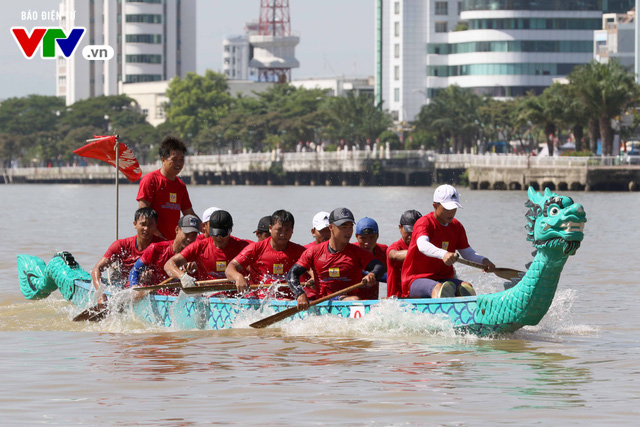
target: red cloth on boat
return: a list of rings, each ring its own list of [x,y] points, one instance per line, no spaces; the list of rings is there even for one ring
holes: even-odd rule
[[[411,240],[402,271],[402,296],[408,298],[412,282],[417,279],[426,278],[438,281],[453,278],[455,274],[454,266],[448,266],[440,259],[426,256],[420,252],[417,246],[417,241],[420,236],[427,236],[430,243],[449,252],[453,252],[469,247],[466,232],[462,224],[454,218],[450,224],[445,227],[436,220],[433,211],[417,220],[414,226]]]
[[[151,284],[157,284],[169,278],[164,269],[164,266],[169,259],[174,255],[173,246],[174,240],[169,241],[164,241],[152,244],[144,250],[140,259],[152,273]],[[162,295],[177,295],[179,292],[179,288],[165,288],[157,290],[157,294]]]
[[[399,251],[408,250],[408,244],[407,246],[401,238],[399,240],[390,245],[387,250],[387,297],[393,297],[391,296],[402,297],[402,288],[401,273],[404,261],[395,261],[388,258],[388,255],[391,250]]]
[[[139,251],[136,246],[136,242],[137,236],[133,236],[126,238],[117,240],[110,245],[104,255],[105,258],[109,259],[112,263],[116,263],[122,280],[127,283],[129,274],[135,263],[142,255],[144,251]],[[164,241],[163,239],[157,236],[153,236],[152,243],[155,243]]]
[[[230,236],[227,246],[223,249],[217,248],[214,243],[213,238],[211,237],[193,242],[181,251],[181,255],[189,262],[196,261],[197,271],[197,280],[221,279],[226,277],[225,272],[228,263],[232,260],[246,247],[252,242],[234,236]]]
[[[182,180],[177,177],[172,181],[166,178],[158,169],[144,176],[140,182],[139,190],[136,199],[137,201],[144,200],[150,203],[150,207],[154,209],[158,215],[158,223],[157,228],[167,239],[172,240],[176,238],[175,228],[177,227],[182,211],[192,208],[192,206],[186,186]]]
[[[305,247],[290,241],[284,251],[277,251],[272,248],[271,243],[271,237],[259,242],[253,242],[242,251],[235,259],[245,270],[250,268],[250,284],[286,283],[286,276],[291,268],[305,251]],[[294,299],[294,294],[285,286],[278,288],[276,295],[277,298],[287,298]],[[261,290],[253,292],[251,296],[256,296],[263,299],[267,294],[266,290]]]
[[[116,168],[116,158],[115,154],[116,136],[93,136],[101,139],[90,143],[73,151],[77,155],[101,160],[110,164]],[[138,180],[142,174],[139,164],[132,150],[125,143],[118,143],[118,168],[130,182],[134,182]]]
[[[362,278],[362,272],[374,258],[373,254],[350,243],[341,251],[336,253],[331,253],[328,249],[329,242],[327,241],[306,250],[297,262],[297,264],[308,270],[313,270],[319,297],[328,295],[360,282]]]

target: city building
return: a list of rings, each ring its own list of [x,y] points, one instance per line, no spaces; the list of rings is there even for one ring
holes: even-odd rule
[[[364,78],[339,76],[341,77],[328,78],[318,78],[298,79],[291,82],[291,85],[299,88],[310,89],[324,89],[329,96],[345,96],[348,92],[352,92],[355,94],[366,93],[373,94],[374,88],[374,78],[372,77]]]
[[[122,89],[126,84],[166,81],[176,76],[185,77],[187,72],[196,71],[196,1],[165,0],[63,0],[59,5],[60,25],[67,32],[74,27],[84,27],[88,30],[77,48],[78,53],[87,45],[107,45],[113,47],[115,55],[111,60],[97,61],[86,60],[81,54],[76,54],[67,59],[62,56],[57,57],[56,79],[56,95],[66,98],[67,106],[82,99],[103,95],[115,95],[123,93]]]
[[[624,14],[603,14],[602,21],[602,29],[594,31],[594,58],[601,63],[606,63],[612,59],[618,60],[620,64],[634,71],[635,63],[635,41],[636,37],[635,8]]]
[[[462,1],[410,0],[376,0],[376,79],[375,90],[377,101],[390,111],[399,122],[413,121],[423,105],[440,90],[454,84],[467,88],[478,94],[502,98],[520,96],[530,91],[540,93],[557,78],[565,77],[576,65],[590,62],[593,58],[594,31],[601,28],[602,13],[624,13],[632,8],[636,0],[530,0],[466,0]]]

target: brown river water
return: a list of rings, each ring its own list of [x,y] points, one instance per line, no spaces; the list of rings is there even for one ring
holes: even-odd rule
[[[115,194],[113,186],[75,185],[7,185],[0,187],[0,236],[0,412],[3,425],[188,425],[213,424],[260,425],[499,425],[636,424],[640,414],[640,281],[638,259],[640,195],[636,193],[565,193],[584,206],[588,217],[583,245],[565,266],[553,306],[540,324],[501,338],[479,338],[456,335],[445,322],[405,315],[394,301],[384,301],[378,311],[361,319],[312,318],[262,330],[240,328],[222,331],[178,331],[147,325],[127,316],[116,316],[95,324],[71,322],[78,310],[56,292],[43,301],[28,301],[19,293],[15,255],[25,253],[49,260],[56,250],[69,250],[88,271],[114,239]],[[367,187],[253,187],[189,187],[194,207],[199,214],[211,205],[224,208],[234,215],[234,235],[249,239],[260,217],[284,207],[297,218],[293,240],[304,245],[310,241],[311,217],[318,211],[346,205],[359,217],[370,216],[377,220],[381,228],[380,242],[388,244],[398,239],[397,223],[406,208],[429,213],[433,188]],[[471,245],[499,266],[520,269],[531,259],[532,246],[525,239],[526,192],[471,191],[460,187],[462,205],[457,216],[466,227]],[[120,187],[120,237],[132,236],[137,186],[127,185]],[[474,283],[481,294],[501,290],[501,280],[461,265],[460,274]]]

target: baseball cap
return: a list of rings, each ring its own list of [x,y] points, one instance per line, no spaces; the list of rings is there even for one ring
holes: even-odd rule
[[[402,215],[400,219],[400,223],[406,231],[410,233],[413,232],[413,227],[415,223],[418,219],[422,217],[422,214],[416,210],[406,210]]]
[[[463,207],[459,202],[459,195],[457,191],[453,186],[445,184],[437,187],[434,193],[433,200],[434,203],[440,203],[446,210],[451,210]]]
[[[197,216],[188,214],[184,216],[179,219],[178,225],[184,233],[200,232],[201,221]]]
[[[271,219],[271,216],[263,216],[259,221],[256,230],[253,232],[269,232],[269,228]]]
[[[367,217],[364,217],[357,222],[356,229],[356,234],[379,234],[379,231],[377,222],[371,218]]]
[[[216,207],[211,207],[207,209],[206,209],[203,214],[202,219],[203,222],[208,222],[212,213],[219,210],[221,209]]]
[[[233,221],[231,216],[228,211],[222,210],[217,210],[212,213],[209,220],[209,234],[212,236],[220,236],[224,237],[229,234],[230,230],[233,226]]]
[[[312,224],[314,229],[318,231],[320,231],[329,226],[329,213],[324,211],[319,211],[313,218]]]
[[[329,223],[334,225],[339,226],[347,222],[355,223],[354,215],[349,209],[345,208],[336,208],[330,213],[329,218]]]

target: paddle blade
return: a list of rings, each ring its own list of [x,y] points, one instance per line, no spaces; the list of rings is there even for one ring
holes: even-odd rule
[[[517,270],[506,268],[496,268],[494,272],[493,273],[497,276],[503,279],[509,280],[518,278],[522,277],[519,275],[525,273]]]
[[[298,307],[292,307],[268,317],[253,323],[248,326],[255,328],[264,328],[278,322],[295,314],[299,311]]]
[[[74,322],[86,321],[93,322],[97,322],[103,320],[107,316],[109,312],[108,308],[106,304],[100,304],[85,310],[73,318]]]

